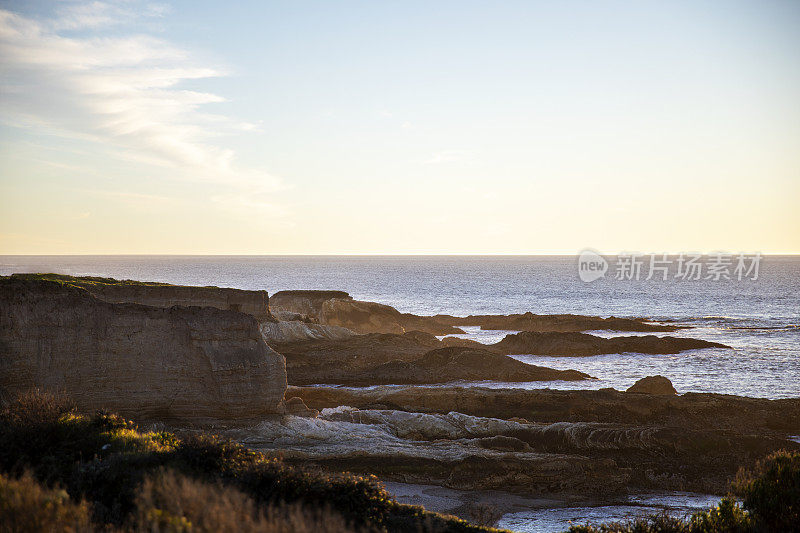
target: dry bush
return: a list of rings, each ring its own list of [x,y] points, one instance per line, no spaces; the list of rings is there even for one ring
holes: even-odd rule
[[[9,424],[36,426],[43,424],[56,422],[62,416],[73,411],[76,407],[65,395],[33,389],[15,396],[0,413],[0,417]]]
[[[146,479],[137,496],[132,529],[138,532],[176,533],[180,532],[259,533],[334,533],[354,531],[341,516],[326,509],[311,510],[298,504],[288,505],[270,505],[263,513],[252,499],[235,488],[217,483],[204,483],[175,473],[171,470],[162,470],[156,475]]]
[[[28,472],[16,480],[0,474],[0,533],[37,533],[41,532],[58,533],[78,533],[93,531],[90,522],[88,507],[85,502],[77,503],[71,501],[66,491],[59,489],[47,489],[41,486]]]
[[[468,510],[469,517],[469,521],[477,525],[487,527],[493,527],[502,517],[504,513],[500,508],[493,504],[481,503],[477,503],[470,506]]]

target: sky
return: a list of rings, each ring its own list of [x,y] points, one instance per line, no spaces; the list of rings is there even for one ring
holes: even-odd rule
[[[800,2],[790,0],[576,1],[275,1],[88,2],[32,0],[0,3],[0,254],[574,254],[588,247],[598,251],[800,253]]]

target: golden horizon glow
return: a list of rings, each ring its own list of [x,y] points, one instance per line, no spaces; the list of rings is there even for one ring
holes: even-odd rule
[[[800,3],[779,1],[768,5],[720,1],[701,4],[644,2],[624,7],[609,4],[514,2],[470,6],[444,1],[435,8],[418,3],[337,8],[321,1],[309,9],[288,3],[205,5],[182,1],[161,5],[120,2],[8,3],[0,11],[0,55],[4,77],[0,103],[0,255],[575,255],[587,247],[607,253],[756,252],[773,255],[800,255]]]

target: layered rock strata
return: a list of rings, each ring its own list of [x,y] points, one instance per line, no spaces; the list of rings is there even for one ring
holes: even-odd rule
[[[282,411],[282,400],[286,385],[285,360],[264,342],[256,318],[246,314],[207,307],[153,307],[135,304],[115,304],[102,301],[83,289],[58,282],[0,278],[0,388],[6,398],[34,387],[65,393],[82,409],[108,409],[139,419],[177,419],[188,422],[202,422],[215,419],[244,420]]]
[[[688,394],[677,396],[621,393],[613,390],[593,391],[510,390],[462,388],[375,387],[370,389],[310,388],[289,387],[286,397],[301,397],[309,407],[319,409],[331,419],[386,426],[393,435],[409,439],[436,442],[468,438],[475,445],[516,454],[556,454],[560,456],[588,458],[598,464],[613,465],[614,470],[626,473],[628,487],[638,489],[681,490],[724,493],[739,467],[751,464],[770,452],[783,448],[800,449],[786,437],[800,433],[800,400],[763,400],[711,394]],[[375,472],[391,473],[376,463],[372,467]],[[326,409],[338,405],[353,406],[348,408]]]

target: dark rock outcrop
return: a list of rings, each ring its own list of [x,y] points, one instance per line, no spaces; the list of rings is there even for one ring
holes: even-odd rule
[[[471,381],[489,380],[511,382],[545,381],[562,380],[572,381],[590,379],[589,375],[573,370],[559,370],[527,364],[506,356],[488,350],[463,347],[446,347],[429,351],[419,358],[412,361],[395,360],[370,368],[358,370],[332,368],[326,374],[325,383],[365,386],[384,384],[430,384],[451,382],[460,380]],[[297,384],[302,384],[303,379],[299,379]]]
[[[465,341],[466,346],[452,345],[427,333],[415,331],[401,335],[393,334],[365,334],[337,340],[333,339],[286,343],[275,343],[271,345],[286,357],[289,383],[299,385],[323,383],[366,386],[380,384],[418,384],[443,383],[460,380],[491,380],[512,382],[589,379],[590,376],[574,370],[563,371],[526,364],[472,341]]]
[[[485,330],[504,330],[545,332],[549,331],[560,332],[576,332],[598,330],[642,332],[666,332],[678,330],[679,326],[672,325],[652,324],[641,318],[626,318],[589,316],[569,314],[541,315],[527,312],[522,314],[498,315],[472,315],[465,317],[456,317],[448,315],[437,315],[433,318],[442,323],[454,326],[479,326]]]
[[[0,278],[0,391],[9,396],[35,387],[66,393],[83,409],[110,409],[138,419],[151,418],[201,422],[215,419],[236,420],[258,418],[265,414],[279,412],[286,382],[284,357],[269,348],[262,338],[257,320],[247,314],[206,307],[153,307],[135,304],[115,304],[102,301],[83,289],[58,282]]]
[[[648,376],[639,380],[633,385],[626,390],[626,392],[631,393],[653,394],[660,395],[674,395],[678,393],[669,379],[663,376],[656,375],[654,376]]]
[[[605,338],[583,333],[541,332],[524,332],[511,334],[491,347],[506,354],[524,354],[558,356],[588,356],[615,353],[673,354],[688,350],[707,348],[731,348],[725,345],[698,339],[674,337],[670,336],[658,337],[653,335],[637,336],[625,336]]]

